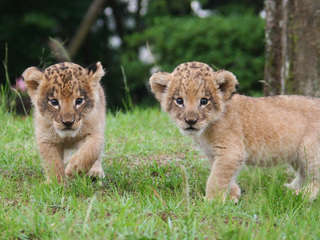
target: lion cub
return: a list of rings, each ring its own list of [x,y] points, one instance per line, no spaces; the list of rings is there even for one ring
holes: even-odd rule
[[[104,75],[104,71],[100,61],[88,68],[84,68],[74,63],[65,62],[57,64],[51,66],[42,71],[35,67],[29,67],[24,71],[23,76],[27,86],[28,92],[35,107],[34,116],[34,121],[36,138],[40,154],[43,159],[48,180],[55,176],[61,182],[65,176],[70,176],[81,172],[86,173],[90,176],[100,177],[104,177],[104,172],[101,163],[101,159],[104,148],[105,104],[105,98],[103,90],[99,82]]]
[[[206,64],[198,62],[187,62],[176,67],[172,73],[160,72],[153,74],[150,79],[151,89],[164,111],[168,112],[183,134],[191,135],[212,162],[212,167],[210,175],[207,181],[206,196],[209,200],[221,194],[229,193],[231,199],[238,201],[241,191],[236,182],[236,178],[244,163],[251,164],[266,165],[274,163],[285,162],[291,165],[297,172],[296,177],[291,183],[285,185],[298,191],[305,182],[311,199],[315,198],[319,190],[320,178],[319,172],[320,160],[320,100],[301,96],[279,96],[255,98],[234,94],[235,88],[238,83],[236,77],[230,72],[222,70],[215,72]]]

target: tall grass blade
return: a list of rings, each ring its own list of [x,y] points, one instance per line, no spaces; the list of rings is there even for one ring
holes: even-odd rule
[[[130,89],[127,83],[127,79],[124,68],[122,67],[124,66],[121,66],[121,70],[123,78],[125,94],[125,99],[122,101],[125,109],[127,111],[129,111],[133,109],[133,104],[130,92]]]

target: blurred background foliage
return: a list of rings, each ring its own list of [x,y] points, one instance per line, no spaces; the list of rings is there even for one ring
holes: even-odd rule
[[[123,108],[123,99],[126,99],[124,80],[125,75],[132,99],[134,104],[152,104],[154,101],[148,90],[147,82],[152,71],[172,71],[176,65],[185,61],[197,60],[205,62],[217,69],[223,68],[232,71],[237,75],[240,82],[240,93],[252,95],[259,95],[262,90],[262,84],[258,81],[263,79],[264,59],[264,20],[260,16],[263,9],[263,0],[202,0],[198,1],[184,0],[106,0],[102,11],[92,26],[81,47],[72,60],[81,65],[85,66],[97,61],[101,61],[108,72],[103,80],[103,84],[107,94],[108,106],[113,109]],[[2,61],[5,57],[5,48],[6,42],[8,47],[8,68],[10,80],[13,86],[25,68],[33,65],[43,68],[57,62],[51,52],[48,43],[50,36],[59,39],[67,46],[70,42],[88,9],[92,1],[88,0],[71,1],[59,0],[52,1],[26,0],[1,0],[0,5],[0,56]],[[0,72],[1,84],[5,83],[5,71],[1,65]]]

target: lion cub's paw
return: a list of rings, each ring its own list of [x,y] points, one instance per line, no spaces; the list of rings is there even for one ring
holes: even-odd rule
[[[239,186],[235,183],[232,183],[230,187],[229,192],[227,191],[219,191],[221,192],[209,191],[206,194],[206,195],[205,199],[209,201],[216,199],[220,200],[224,203],[228,200],[230,200],[236,204],[238,203],[241,195],[241,190]]]
[[[68,177],[73,177],[77,172],[78,174],[78,166],[75,164],[71,164],[71,162],[66,166],[65,171],[65,175]]]
[[[301,189],[296,191],[297,194],[299,194],[301,193],[307,196],[308,196],[308,197],[311,202],[315,200],[317,198],[319,191],[320,187],[318,183],[309,183],[309,184]]]
[[[89,176],[92,177],[104,178],[105,176],[105,174],[102,168],[103,167],[95,167],[95,166],[91,168],[88,173]]]
[[[226,202],[231,200],[234,204],[238,204],[239,200],[239,197],[237,196],[232,196],[226,193],[224,194],[223,195],[223,196],[210,197],[206,196],[205,195],[204,200],[211,202],[211,201],[215,200],[222,203],[222,204],[226,203]]]
[[[232,183],[230,187],[230,191],[229,196],[230,194],[230,199],[235,203],[237,204],[239,201],[241,194],[241,190],[239,186],[235,183]]]
[[[319,191],[320,187],[319,184],[318,184],[311,183],[306,186],[298,188],[297,187],[295,188],[290,185],[292,184],[285,184],[285,186],[292,190],[294,195],[299,195],[301,194],[306,197],[312,202],[313,201],[317,198]]]
[[[289,189],[292,190],[297,190],[296,186],[292,185],[292,183],[285,183],[284,186]]]

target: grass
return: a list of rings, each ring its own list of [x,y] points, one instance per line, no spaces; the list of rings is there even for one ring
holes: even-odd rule
[[[320,201],[308,202],[301,195],[295,196],[282,185],[292,178],[284,166],[266,169],[258,168],[245,168],[239,177],[239,182],[243,192],[241,200],[237,206],[231,202],[222,203],[217,201],[209,202],[203,199],[206,180],[209,173],[209,164],[205,157],[194,148],[190,139],[181,135],[165,114],[156,109],[135,109],[128,113],[107,114],[106,149],[104,160],[106,179],[94,183],[86,177],[79,177],[73,180],[65,187],[54,183],[49,185],[45,184],[39,156],[37,152],[33,134],[32,117],[22,118],[0,111],[0,239],[320,239]]]

